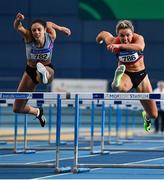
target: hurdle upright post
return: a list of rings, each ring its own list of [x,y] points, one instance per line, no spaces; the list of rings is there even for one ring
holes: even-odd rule
[[[48,122],[48,141],[50,145],[51,143],[51,137],[52,123],[52,106],[50,103],[48,110],[49,117]]]
[[[101,148],[100,153],[103,154],[109,154],[109,151],[104,151],[104,138],[105,124],[105,102],[103,99],[102,103],[102,107],[101,118]]]
[[[75,98],[75,115],[74,130],[74,158],[73,171],[72,169],[73,173],[78,173],[78,167],[77,169],[78,161],[78,143],[79,127],[79,115],[80,117],[79,108],[79,97],[76,93]]]
[[[15,113],[15,120],[14,124],[15,122],[14,127],[14,152],[17,153],[18,152],[17,147],[18,133],[18,115],[19,114]]]
[[[79,129],[80,113],[79,99],[79,95],[77,93],[75,96],[75,115],[74,130],[74,158],[72,171],[73,173],[86,172],[90,170],[87,168],[78,168],[78,145]]]
[[[116,113],[116,143],[119,145],[123,143],[120,141],[120,137],[121,123],[121,110],[119,106],[119,104],[117,104]]]
[[[59,173],[60,172],[59,161],[59,154],[60,148],[59,150],[60,146],[60,140],[61,130],[60,132],[61,128],[61,98],[59,94],[57,96],[57,109],[56,124],[56,166],[55,171]]]
[[[56,124],[56,161],[55,172],[58,173],[63,173],[70,172],[71,170],[71,168],[69,167],[61,167],[60,169],[59,162],[60,144],[61,130],[61,107],[62,109],[61,104],[61,96],[59,93],[57,96],[57,109]]]
[[[23,152],[26,154],[31,154],[36,152],[37,151],[28,149],[27,140],[27,136],[28,122],[28,115],[26,114],[24,114],[24,138],[23,142],[24,144],[24,148]]]
[[[128,109],[126,106],[125,113],[125,138],[128,139],[128,127],[129,119],[128,116],[129,118]]]
[[[95,124],[94,126],[95,120],[95,104],[93,100],[92,99],[91,108],[91,139],[90,143],[91,149],[90,150],[90,154],[99,154],[102,152],[99,150],[94,150],[94,136]]]
[[[1,119],[2,109],[0,105],[0,107],[0,129],[1,127]],[[6,141],[0,140],[0,145],[2,145],[6,144]]]
[[[91,108],[91,138],[90,145],[91,147],[90,154],[94,154],[93,150],[94,142],[94,122],[95,118],[94,117],[95,109],[95,105],[93,100],[92,99]]]
[[[108,112],[108,144],[111,144],[111,134],[112,120],[112,109],[111,105],[109,105]]]
[[[26,151],[27,145],[27,114],[24,114],[24,153]]]

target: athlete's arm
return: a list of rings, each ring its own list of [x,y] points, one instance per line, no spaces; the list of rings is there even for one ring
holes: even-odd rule
[[[47,24],[47,31],[51,37],[51,38],[55,40],[56,38],[56,30],[60,31],[64,33],[69,36],[70,34],[71,36],[71,32],[70,29],[63,26],[60,26],[52,22],[48,21]]]
[[[19,12],[16,16],[15,20],[14,21],[14,29],[22,35],[25,40],[25,41],[29,41],[30,37],[31,39],[30,31],[27,29],[23,27],[25,26],[23,26],[21,21],[25,20],[24,19],[24,15],[20,13]]]
[[[139,35],[135,33],[134,34],[134,42],[129,44],[112,44],[107,46],[108,50],[112,50],[110,51],[114,52],[114,49],[121,49],[119,50],[123,49],[128,50],[143,51],[145,47],[145,44],[143,36]]]
[[[49,35],[50,36],[52,41],[54,41],[56,38],[56,30],[53,28],[52,27],[50,23],[51,22],[46,22],[46,31]]]
[[[107,45],[111,44],[111,42],[112,44],[115,38],[112,34],[106,31],[102,31],[97,35],[96,39],[96,43],[97,42],[101,44],[103,42],[107,43],[105,44]]]

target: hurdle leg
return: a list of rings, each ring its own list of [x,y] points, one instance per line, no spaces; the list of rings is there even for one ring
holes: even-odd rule
[[[128,125],[129,121],[128,116],[128,109],[126,107],[125,112],[125,138],[128,139]]]
[[[6,142],[6,141],[0,140],[0,145],[8,144]],[[2,110],[1,109],[2,109],[0,105],[0,122],[1,124],[1,118]]]
[[[51,144],[55,144],[55,141],[51,140],[52,128],[52,106],[54,105],[50,104],[48,110],[49,117],[48,124],[48,143]],[[65,145],[67,143],[64,141],[59,143],[62,145]]]
[[[48,141],[50,145],[51,143],[51,137],[52,123],[52,107],[53,106],[49,105],[49,112],[48,110],[49,114],[48,127]]]
[[[59,164],[59,160],[60,144],[61,128],[61,96],[59,95],[57,95],[57,111],[56,126],[56,161],[55,172],[58,173],[63,173],[70,172],[71,170],[71,168],[69,167],[64,167],[60,168]]]
[[[125,138],[126,140],[130,140],[132,137],[129,136],[129,114],[130,110],[128,109],[129,105],[126,105],[127,108],[125,110]]]
[[[15,120],[14,133],[14,152],[17,153],[22,153],[22,150],[18,150],[18,115],[19,114],[15,113]]]
[[[79,129],[79,122],[80,118],[79,105],[79,97],[76,93],[75,98],[75,117],[74,132],[74,159],[72,171],[73,173],[86,172],[90,170],[87,168],[78,168],[78,145]]]
[[[91,138],[89,139],[91,139],[90,143],[91,149],[90,154],[91,154],[95,153],[93,152],[94,140],[94,116],[95,110],[94,101],[92,101],[91,108]]]
[[[95,113],[95,106],[94,101],[92,101],[91,108],[91,138],[90,145],[91,147],[90,154],[100,154],[100,151],[94,151],[94,127]]]
[[[109,151],[104,151],[104,138],[105,124],[105,103],[103,100],[102,104],[102,108],[101,119],[101,154],[109,154]]]
[[[15,130],[14,139],[14,152],[17,153],[24,153],[24,150],[23,150],[19,148],[18,150],[18,115],[19,114],[15,113],[15,124],[14,129],[15,127],[14,132]]]
[[[112,119],[112,109],[111,105],[109,105],[108,112],[108,144],[111,144],[111,133]]]
[[[116,144],[120,145],[121,144],[123,143],[120,141],[120,134],[119,133],[121,125],[121,111],[119,107],[119,105],[117,105],[116,112]]]
[[[24,146],[24,150],[23,150],[25,154],[28,154],[35,153],[35,150],[26,150],[28,149],[27,144],[27,129],[28,119],[28,115],[26,114],[24,114],[24,142],[23,140]]]
[[[132,120],[132,126],[133,132],[133,136],[136,136],[135,132],[136,122],[136,116],[135,111],[133,111]]]

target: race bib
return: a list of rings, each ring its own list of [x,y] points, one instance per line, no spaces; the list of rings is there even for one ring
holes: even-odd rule
[[[31,52],[31,59],[36,60],[48,60],[50,55],[50,53],[36,54],[32,54]]]
[[[124,62],[135,62],[139,57],[138,53],[136,52],[132,54],[120,55],[118,57],[119,61]]]

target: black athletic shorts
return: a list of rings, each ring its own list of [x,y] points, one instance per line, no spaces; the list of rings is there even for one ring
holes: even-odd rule
[[[137,88],[138,86],[143,80],[147,74],[146,70],[145,69],[138,72],[131,72],[125,71],[125,75],[126,73],[130,78],[132,82],[133,86],[132,88]]]
[[[30,77],[35,84],[38,84],[39,83],[36,78],[37,75],[36,70],[37,72],[37,68],[30,67],[29,65],[26,65],[26,69],[25,70],[26,72]],[[47,64],[49,65],[45,65],[51,67],[53,70],[54,68],[52,64]]]

